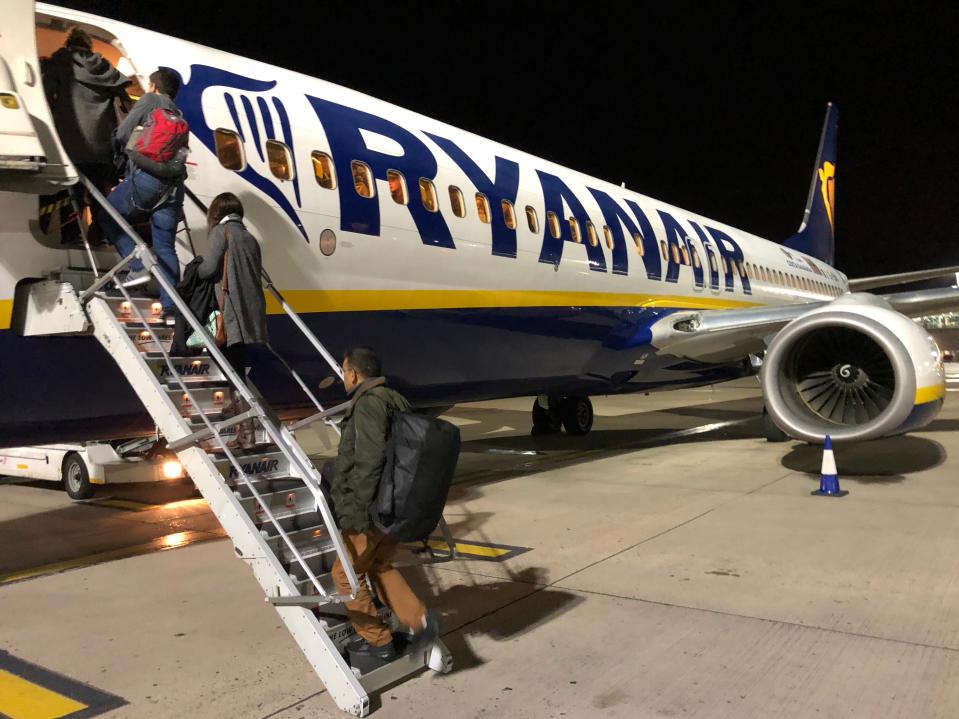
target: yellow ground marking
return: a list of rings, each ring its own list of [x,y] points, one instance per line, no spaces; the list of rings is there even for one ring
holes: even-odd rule
[[[462,555],[468,555],[479,556],[489,558],[496,558],[501,557],[515,550],[511,548],[492,547],[466,543],[456,542],[455,545],[457,552]],[[430,540],[428,543],[431,549],[442,551],[448,551],[448,546],[446,542],[441,540]]]
[[[97,500],[86,503],[91,505],[122,509],[132,511],[146,511],[164,508],[167,505],[151,504],[115,498]]]
[[[13,719],[59,719],[87,708],[86,705],[21,678],[4,670],[0,670],[0,714]]]
[[[188,546],[197,543],[223,537],[225,532],[212,532],[186,531],[163,536],[147,543],[91,554],[86,556],[17,571],[0,576],[0,586],[20,581],[63,572],[68,570],[82,568],[105,562]]]
[[[0,330],[9,329],[11,325],[13,305],[13,300],[4,300],[0,299]]]
[[[299,313],[389,310],[415,310],[465,308],[564,307],[658,307],[700,309],[724,309],[753,307],[760,303],[709,297],[692,297],[646,294],[520,290],[290,290],[282,292],[290,306]],[[267,311],[271,314],[283,314],[282,307],[271,296],[267,296]]]
[[[925,387],[917,389],[915,400],[915,404],[917,405],[935,401],[943,398],[945,394],[945,387],[942,383],[938,385]]]

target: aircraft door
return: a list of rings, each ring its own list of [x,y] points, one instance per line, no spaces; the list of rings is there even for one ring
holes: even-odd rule
[[[0,23],[0,191],[50,194],[76,182],[77,175],[57,136],[44,92],[37,51],[34,0],[5,0]]]

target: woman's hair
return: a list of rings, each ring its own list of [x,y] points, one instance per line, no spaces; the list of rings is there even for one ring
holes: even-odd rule
[[[225,217],[232,214],[237,215],[242,218],[244,214],[243,206],[237,196],[229,192],[225,192],[220,194],[214,198],[209,207],[207,215],[208,229],[212,229]]]
[[[73,27],[71,30],[65,43],[65,47],[72,47],[84,49],[91,51],[93,50],[93,42],[91,37],[86,31],[79,27]]]

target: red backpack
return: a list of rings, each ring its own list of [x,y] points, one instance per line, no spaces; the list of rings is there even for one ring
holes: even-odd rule
[[[180,112],[174,109],[158,108],[151,113],[142,126],[142,130],[132,136],[127,151],[130,160],[137,166],[152,175],[163,178],[177,177],[185,175],[185,162],[188,151],[189,127]]]

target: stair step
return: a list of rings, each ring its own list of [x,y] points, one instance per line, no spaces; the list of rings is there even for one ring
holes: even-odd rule
[[[287,516],[315,510],[316,506],[316,501],[309,489],[300,483],[297,487],[292,488],[287,491],[279,491],[260,494],[264,505],[276,516]],[[255,519],[265,514],[260,504],[252,495],[240,499],[240,503],[251,517]],[[248,494],[250,489],[246,488]]]
[[[225,387],[230,385],[220,368],[213,359],[207,356],[199,356],[197,357],[172,357],[171,361],[179,377],[190,385],[219,384]],[[170,370],[165,358],[160,353],[150,352],[144,359],[162,383],[171,384],[176,384],[176,379]]]
[[[254,480],[257,491],[261,493],[281,490],[262,489],[261,480],[281,479],[290,477],[290,470],[289,461],[284,454],[273,445],[270,445],[262,451],[248,451],[242,454],[237,454],[236,458],[244,472],[249,479]],[[239,480],[236,470],[228,459],[220,452],[213,460],[222,475],[229,481]],[[245,498],[251,496],[249,490],[244,482],[237,481],[237,488]],[[301,480],[292,480],[296,487],[303,487]]]
[[[327,589],[327,593],[335,593],[335,586],[330,572],[336,559],[335,549],[330,541],[328,551],[323,553],[317,553],[308,557],[304,557],[306,564],[320,581],[322,586]],[[303,569],[298,563],[290,567],[289,575],[300,594],[307,596],[319,594]]]
[[[327,528],[324,524],[295,531],[288,531],[286,534],[304,559],[323,556],[331,553],[335,554],[335,549]],[[291,571],[296,571],[295,556],[279,535],[268,536],[268,531],[265,526],[261,533],[264,540],[278,558],[285,564],[293,566]]]
[[[320,531],[322,536],[330,537],[321,514],[314,508],[309,508],[299,511],[291,510],[280,515],[274,514],[283,530],[292,537],[293,533]],[[261,526],[261,534],[265,531],[270,539],[279,536],[275,525],[269,521],[264,511],[256,517]]]
[[[167,327],[162,325],[158,325],[151,328],[159,341],[159,345],[153,340],[148,331],[137,327],[128,327],[127,332],[139,351],[146,354],[164,352],[169,352],[172,345],[174,333],[173,328]]]
[[[116,297],[106,296],[105,300],[119,321],[125,324],[139,322],[133,309],[134,305],[149,323],[163,324],[162,316],[163,310],[160,301],[152,298],[132,298],[128,300],[122,297]]]
[[[227,389],[223,387],[191,387],[190,391],[196,404],[191,401],[189,396],[178,387],[174,386],[167,386],[166,390],[168,395],[175,405],[179,407],[181,414],[185,417],[199,417],[201,409],[209,417],[222,417],[224,406],[228,403],[229,397]]]

